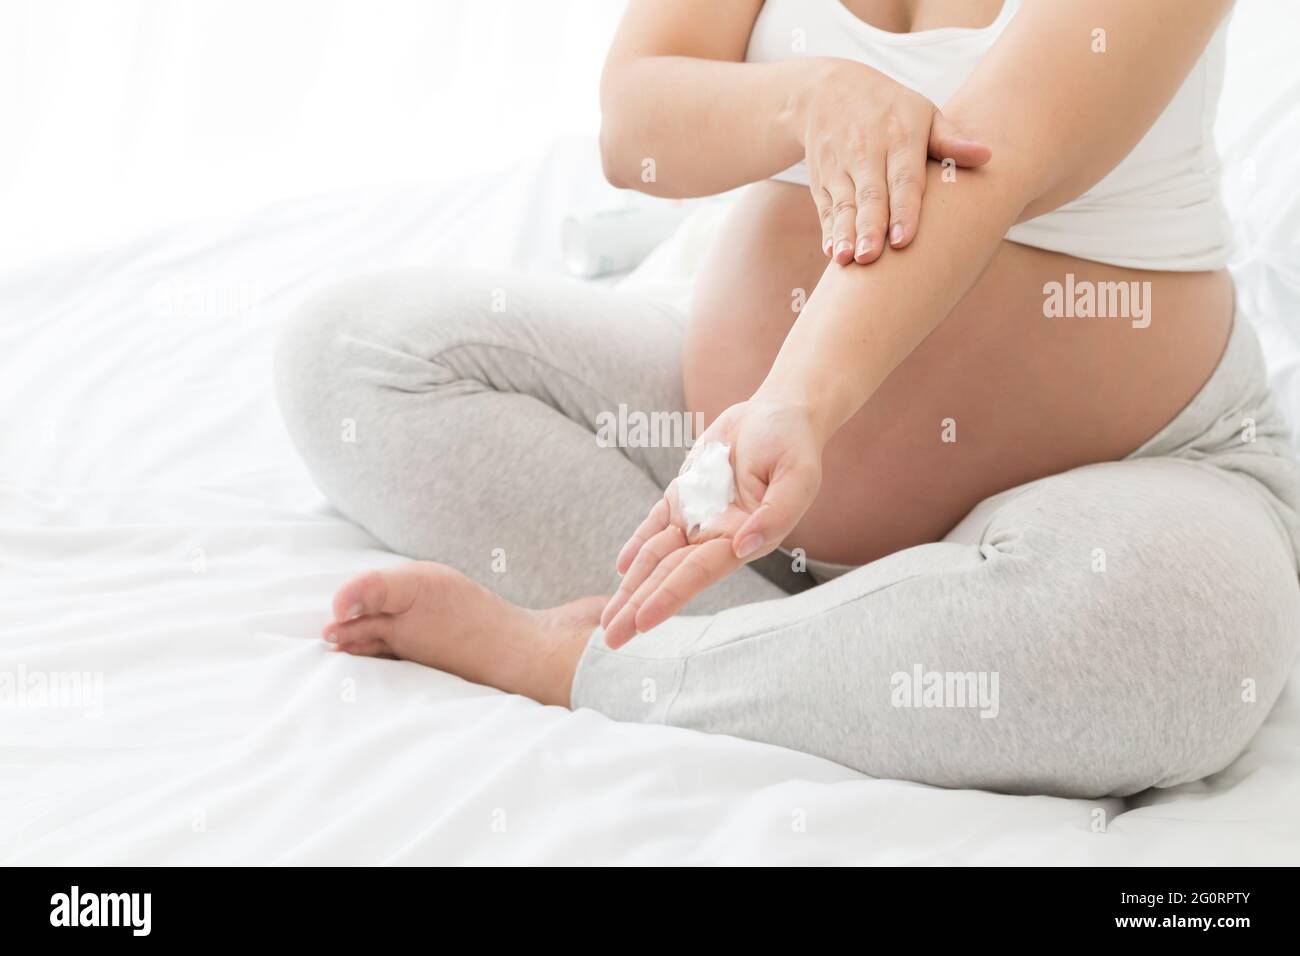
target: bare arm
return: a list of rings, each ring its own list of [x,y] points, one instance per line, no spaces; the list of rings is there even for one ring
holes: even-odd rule
[[[1045,213],[1078,196],[1105,175],[1131,150],[1169,102],[1215,31],[1232,0],[1030,0],[946,110],[992,145],[999,158],[982,170],[959,174],[955,183],[942,183],[933,164],[918,239],[908,251],[889,254],[868,271],[829,268],[786,340],[759,394],[806,405],[823,440],[858,410],[887,376],[946,316],[979,277],[1007,230],[1015,223]],[[1092,52],[1093,29],[1106,29],[1107,51]]]
[[[990,153],[944,118],[930,101],[863,64],[835,58],[798,58],[775,63],[743,63],[760,3],[755,0],[632,0],[611,48],[601,82],[601,151],[606,177],[615,185],[669,198],[713,194],[769,177],[807,157],[811,191],[822,221],[823,252],[841,264],[874,262],[887,243],[901,249],[914,237],[924,190],[927,152],[970,167],[987,162]]]
[[[602,126],[601,143],[606,175],[613,184],[669,197],[709,195],[765,178],[799,161],[804,154],[793,126],[794,97],[808,70],[808,61],[794,60],[769,64],[743,64],[746,46],[762,0],[727,0],[705,4],[684,0],[632,0],[608,54],[601,85]],[[655,162],[654,180],[642,176],[647,159]]]
[[[773,551],[798,524],[819,490],[821,451],[830,436],[862,406],[890,373],[941,322],[978,279],[1011,225],[1067,203],[1100,179],[1128,153],[1163,110],[1211,38],[1232,0],[1027,0],[1015,20],[948,107],[948,113],[994,148],[997,159],[981,170],[960,173],[954,183],[942,183],[940,169],[931,163],[918,237],[908,249],[889,252],[868,270],[830,265],[793,326],[765,381],[753,398],[727,409],[699,440],[727,442],[732,447],[738,497],[715,532],[703,535],[684,526],[673,484],[617,558],[625,580],[602,617],[608,644],[616,647],[673,615],[693,596],[748,561]],[[1107,30],[1107,53],[1092,52],[1093,29]]]
[[[793,126],[794,94],[803,84],[809,61],[794,60],[770,64],[743,64],[746,46],[762,0],[724,0],[703,4],[689,0],[632,0],[610,49],[601,81],[602,155],[607,178],[616,185],[672,198],[715,194],[769,176],[799,161],[804,154]],[[646,160],[654,161],[653,181],[643,175]]]

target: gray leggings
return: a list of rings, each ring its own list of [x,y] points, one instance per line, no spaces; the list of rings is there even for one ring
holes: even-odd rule
[[[685,613],[613,653],[594,632],[575,677],[571,703],[621,720],[663,723],[768,742],[823,756],[868,774],[952,787],[1083,796],[1120,795],[1197,779],[1227,766],[1261,725],[1290,671],[1300,631],[1300,471],[1266,385],[1259,346],[1248,324],[1239,318],[1220,366],[1189,407],[1127,460],[1084,467],[1017,487],[983,502],[942,541],[911,548],[853,570],[814,566],[818,585],[799,590],[747,567],[698,598]],[[605,447],[595,437],[603,414],[680,410],[682,315],[663,305],[578,283],[516,275],[406,270],[352,280],[308,302],[286,331],[277,356],[278,391],[289,429],[316,481],[337,508],[397,552],[452,565],[518,604],[542,607],[615,589],[615,553],[682,464],[681,447]]]

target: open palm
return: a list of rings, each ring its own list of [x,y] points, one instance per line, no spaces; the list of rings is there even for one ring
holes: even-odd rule
[[[624,580],[600,617],[607,645],[615,649],[679,612],[697,594],[747,563],[776,549],[813,503],[820,485],[821,445],[803,409],[789,404],[755,399],[729,407],[700,437],[697,448],[708,442],[722,442],[731,446],[737,496],[727,510],[705,530],[688,527],[680,507],[677,479],[673,481],[617,556],[616,566]],[[683,472],[692,465],[689,456]]]

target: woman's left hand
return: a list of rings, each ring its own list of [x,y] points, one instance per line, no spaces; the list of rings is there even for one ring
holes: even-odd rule
[[[679,505],[676,479],[619,553],[616,566],[624,580],[600,617],[608,647],[617,648],[676,614],[691,598],[744,565],[775,550],[792,531],[814,501],[820,487],[822,440],[807,408],[793,403],[756,397],[726,409],[695,443],[697,448],[710,441],[730,444],[737,496],[724,514],[705,531],[688,528]]]

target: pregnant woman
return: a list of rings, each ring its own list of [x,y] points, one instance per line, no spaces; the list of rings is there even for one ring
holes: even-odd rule
[[[1220,200],[1211,131],[1222,74],[1228,0],[726,0],[631,0],[602,82],[604,168],[613,184],[673,198],[746,188],[700,269],[690,314],[615,291],[517,275],[410,269],[351,281],[312,300],[287,333],[278,356],[279,392],[291,433],[320,486],[341,511],[416,563],[359,576],[339,590],[324,637],[342,652],[407,658],[543,702],[785,745],[876,775],[947,786],[1094,797],[1178,784],[1221,770],[1245,747],[1283,687],[1300,632],[1300,471],[1266,385],[1259,346],[1224,268],[1232,238]],[[621,406],[644,413],[699,411],[710,424],[701,442],[726,444],[737,484],[733,503],[705,530],[686,525],[677,481],[688,448],[606,446],[596,431]]]

